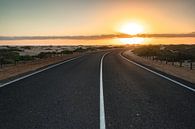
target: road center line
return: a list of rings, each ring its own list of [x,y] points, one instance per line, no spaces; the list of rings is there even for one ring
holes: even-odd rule
[[[103,87],[103,70],[102,72],[103,66],[103,60],[106,55],[110,53],[109,51],[108,53],[106,53],[102,56],[100,64],[100,129],[106,129],[105,117],[104,102]]]
[[[154,71],[148,68],[144,67],[144,66],[139,64],[135,62],[130,60],[122,55],[121,54],[120,52],[120,56],[124,59],[131,63],[136,65],[137,66],[142,68],[148,71],[161,77],[172,82],[181,86],[188,89],[189,90],[193,91],[194,93],[195,91],[195,89],[188,86],[179,82],[168,77]]]
[[[8,85],[18,81],[26,78],[34,75],[42,72],[55,67],[68,62],[72,61],[81,57],[83,56],[79,56],[79,57],[72,58],[59,63],[49,66],[48,67],[34,72],[26,75],[13,80],[6,83],[0,85],[0,88]]]

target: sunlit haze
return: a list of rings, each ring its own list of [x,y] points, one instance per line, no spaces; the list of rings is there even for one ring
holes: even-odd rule
[[[134,35],[137,34],[145,32],[144,31],[142,26],[136,23],[127,23],[129,24],[125,24],[120,28],[119,32],[120,31],[121,33]]]
[[[80,35],[85,36],[91,35],[114,34],[123,33],[132,35],[141,33],[150,34],[162,34],[166,33],[171,34],[178,34],[191,33],[195,31],[195,10],[194,6],[195,4],[195,0],[0,0],[0,36],[76,36]],[[130,41],[126,39],[122,39],[119,41],[130,43],[136,43],[143,42],[143,40],[134,38]]]

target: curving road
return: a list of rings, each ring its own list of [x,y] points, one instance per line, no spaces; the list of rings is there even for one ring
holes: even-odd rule
[[[33,75],[9,84],[0,88],[0,129],[76,129],[159,129],[195,129],[195,92],[188,89],[163,78],[152,73],[129,62],[120,56],[120,53],[124,50],[112,50],[112,52],[104,55],[108,52],[99,52],[81,57],[61,64]],[[102,61],[102,69],[100,66]],[[103,105],[101,99],[101,98],[103,98]],[[101,85],[102,87],[102,95],[101,92]]]

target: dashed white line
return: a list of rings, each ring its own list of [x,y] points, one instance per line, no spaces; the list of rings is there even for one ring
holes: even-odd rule
[[[106,53],[102,56],[100,64],[100,129],[106,129],[105,114],[104,106],[104,102],[103,87],[103,71],[102,73],[103,65],[103,60],[106,55],[110,53],[109,51],[108,53]]]
[[[73,58],[72,58],[64,61],[57,64],[56,64],[49,66],[48,67],[34,72],[26,75],[13,80],[6,83],[1,84],[0,87],[0,88],[8,85],[18,81],[26,78],[34,75],[47,70],[55,67],[68,62],[71,61],[72,61],[78,58],[83,57],[81,56]]]
[[[161,77],[170,81],[183,87],[188,89],[189,90],[193,91],[194,93],[195,91],[195,89],[188,86],[177,81],[165,76],[150,69],[145,67],[144,66],[137,63],[128,59],[125,57],[121,55],[121,54],[120,52],[120,56],[124,59],[131,63],[136,65],[137,66],[142,68],[148,71]]]

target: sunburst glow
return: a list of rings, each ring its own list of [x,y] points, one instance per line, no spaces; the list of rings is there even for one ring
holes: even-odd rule
[[[143,27],[139,24],[135,23],[129,23],[124,25],[123,25],[120,30],[121,33],[134,35],[140,33],[144,32],[143,31]]]

